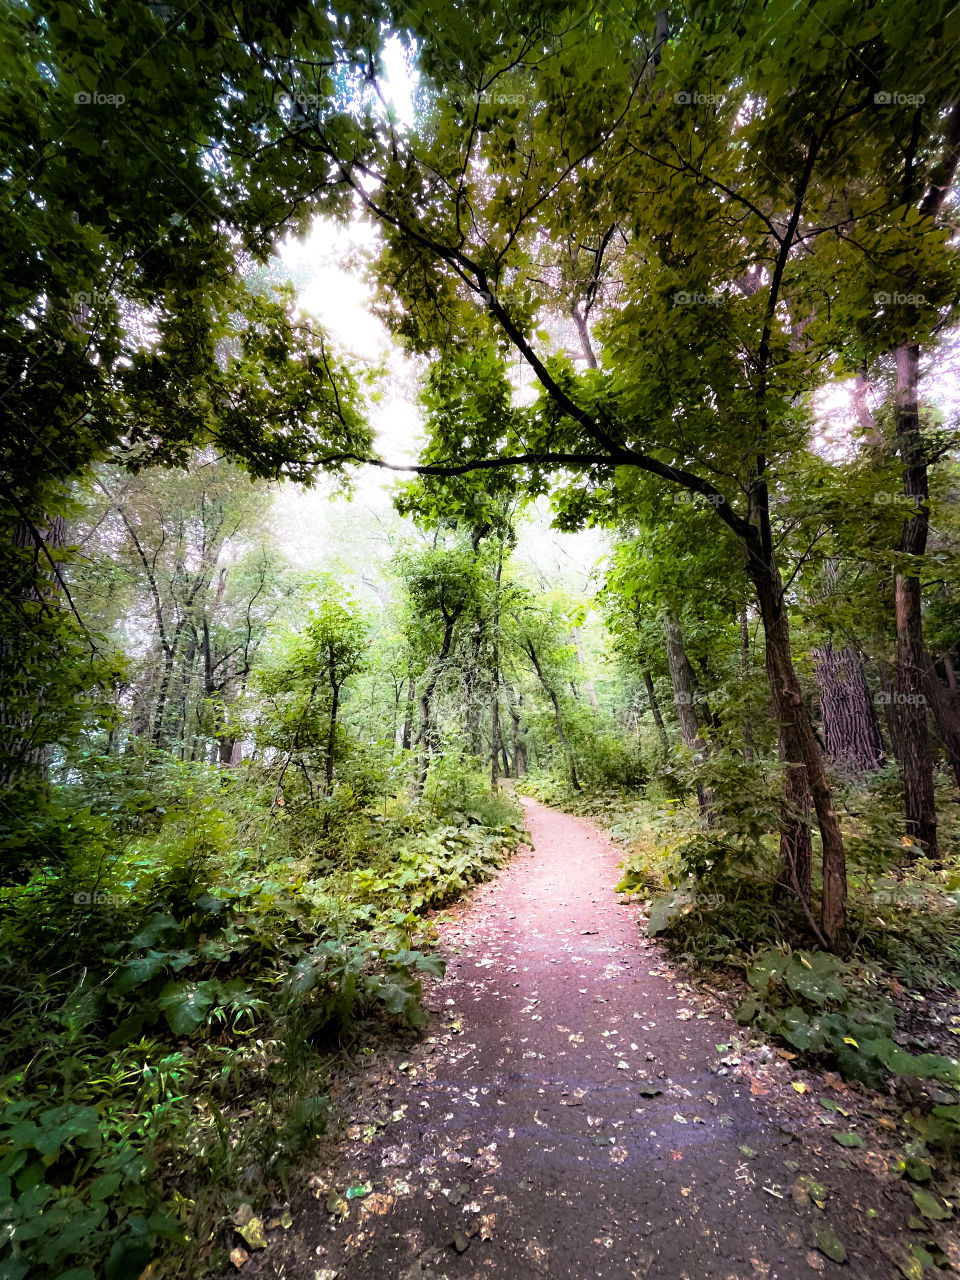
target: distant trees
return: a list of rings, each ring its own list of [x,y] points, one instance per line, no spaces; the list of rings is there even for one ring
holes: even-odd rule
[[[237,736],[230,724],[230,708],[244,692],[266,629],[295,589],[296,577],[269,543],[264,523],[272,494],[266,486],[254,487],[242,471],[209,453],[195,455],[190,471],[147,471],[134,476],[103,468],[97,473],[79,529],[79,557],[69,571],[84,615],[101,629],[110,629],[130,656],[123,697],[131,711],[127,734],[143,737],[155,747],[175,750],[186,760],[209,755],[225,764],[233,759]]]

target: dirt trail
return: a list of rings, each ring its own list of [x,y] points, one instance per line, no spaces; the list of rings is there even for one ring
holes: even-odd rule
[[[522,851],[493,883],[480,888],[442,934],[449,972],[428,999],[436,1014],[430,1035],[390,1068],[379,1067],[360,1102],[361,1116],[294,1207],[294,1227],[244,1267],[244,1275],[283,1275],[293,1280],[463,1280],[467,1277],[692,1280],[714,1277],[768,1280],[836,1274],[875,1280],[898,1274],[890,1255],[891,1238],[906,1232],[911,1199],[876,1152],[846,1150],[831,1140],[841,1119],[789,1088],[785,1063],[743,1058],[734,1021],[677,980],[661,949],[638,930],[636,904],[620,905],[612,891],[619,853],[591,823],[524,801],[534,849]],[[843,1268],[816,1250],[816,1233],[832,1227],[847,1249]],[[328,1211],[328,1196],[367,1181],[372,1191],[351,1201],[344,1221]],[[806,1174],[825,1186],[826,1207],[820,1210],[796,1182]]]

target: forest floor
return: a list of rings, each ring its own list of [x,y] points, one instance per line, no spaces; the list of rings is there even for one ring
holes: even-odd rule
[[[352,1112],[351,1122],[328,1142],[292,1199],[290,1227],[271,1230],[267,1248],[241,1261],[243,1277],[285,1276],[290,1280],[532,1280],[543,1276],[563,1280],[686,1280],[850,1276],[863,1280],[922,1275],[909,1244],[931,1246],[932,1229],[917,1218],[910,1188],[898,1172],[896,1127],[884,1113],[885,1097],[845,1085],[835,1075],[794,1071],[787,1055],[749,1038],[733,1019],[724,996],[682,979],[660,944],[642,935],[636,901],[619,901],[613,890],[620,851],[593,823],[524,800],[532,840],[495,879],[447,914],[440,928],[448,975],[427,993],[433,1023],[421,1038],[383,1051],[341,1088],[338,1106]],[[956,1267],[956,1244],[940,1235],[939,1244]]]

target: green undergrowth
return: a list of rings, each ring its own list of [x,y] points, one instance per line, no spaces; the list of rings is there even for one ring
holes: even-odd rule
[[[224,1225],[242,1202],[266,1203],[287,1191],[290,1175],[323,1128],[328,1111],[325,1085],[340,1056],[357,1052],[393,1025],[423,1025],[422,979],[444,972],[428,913],[494,873],[524,834],[512,797],[484,797],[479,785],[466,815],[393,805],[389,812],[355,814],[349,845],[367,852],[339,864],[332,837],[315,859],[303,845],[287,847],[273,834],[255,846],[238,845],[251,795],[196,768],[148,806],[149,820],[64,808],[64,846],[72,861],[4,892],[0,950],[0,996],[5,1012],[0,1064],[0,1280],[46,1277],[81,1280],[129,1280],[152,1263],[151,1280],[192,1275],[223,1265],[232,1234]]]

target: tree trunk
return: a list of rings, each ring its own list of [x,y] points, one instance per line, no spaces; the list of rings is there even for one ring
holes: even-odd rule
[[[749,686],[750,672],[750,640],[748,619],[746,608],[740,614],[740,665],[741,685],[744,697]],[[752,763],[754,754],[752,726],[748,715],[744,714],[742,727],[743,745],[743,759],[746,764]]]
[[[600,705],[597,696],[592,678],[588,675],[582,675],[581,683],[592,708],[598,710]],[[571,632],[571,637],[576,653],[578,665],[582,672],[585,668],[579,627],[572,627]]]
[[[825,944],[832,950],[842,954],[849,949],[846,909],[846,870],[844,845],[820,746],[804,703],[800,686],[792,661],[788,621],[779,574],[771,560],[764,561],[758,551],[752,551],[749,570],[755,585],[765,637],[765,663],[776,717],[787,737],[785,742],[788,758],[801,760],[804,765],[821,835],[822,851],[822,869],[821,930]],[[796,879],[801,879],[798,867]]]
[[[436,748],[436,727],[433,720],[433,696],[451,650],[455,627],[463,606],[445,615],[445,626],[441,648],[435,665],[421,695],[420,704],[420,727],[418,735],[418,742],[421,747],[421,758],[413,793],[415,799],[419,799],[422,794],[428,774],[430,759]]]
[[[901,755],[901,750],[897,702],[896,671],[890,662],[882,658],[877,663],[881,686],[880,700],[884,710],[884,720],[892,755],[899,762]]]
[[[799,751],[790,732],[785,727],[779,732],[779,757],[786,767],[784,776],[780,826],[780,866],[777,878],[778,887],[796,898],[809,910],[812,881],[812,841],[810,821],[811,794],[804,765],[799,762]]]
[[[31,703],[39,711],[44,699],[43,686],[31,677],[29,659],[21,666],[13,656],[16,641],[3,639],[5,667],[9,663],[13,683],[26,710],[12,713],[8,707],[0,705],[0,724],[6,731],[0,782],[4,788],[31,780],[47,791],[52,749],[47,742],[36,743],[36,730],[43,717],[31,714]],[[44,520],[45,528],[39,528],[27,519],[19,520],[14,529],[12,541],[15,547],[32,553],[32,562],[22,575],[18,571],[16,584],[4,584],[8,592],[19,600],[37,602],[44,607],[62,582],[42,549],[52,556],[66,545],[66,522],[62,516],[53,516]],[[19,668],[17,675],[13,675],[13,668]]]
[[[814,651],[815,676],[819,692],[824,741],[828,758],[834,763],[858,774],[880,769],[884,762],[883,746],[875,706],[865,677],[861,658],[849,645],[837,651],[829,640],[826,645]]]
[[[491,776],[491,788],[496,788],[499,782],[500,770],[501,736],[499,717],[499,703],[496,683],[492,695],[491,716],[491,749],[490,754]]]
[[[674,693],[674,702],[684,744],[694,753],[694,760],[701,762],[707,755],[707,747],[700,733],[694,699],[694,684],[692,671],[684,646],[682,633],[678,622],[670,611],[665,611],[662,618],[668,664]],[[713,798],[698,781],[697,792],[701,814],[707,818]]]
[[[567,761],[571,785],[573,790],[579,792],[581,788],[577,774],[573,751],[564,731],[559,701],[555,691],[545,678],[535,647],[532,642],[528,640],[527,647],[537,675],[541,684],[547,693],[553,705],[557,737],[563,749]]]
[[[515,696],[513,688],[508,683],[506,687],[507,693],[507,704],[512,724],[513,754],[513,771],[515,777],[520,778],[527,772],[528,765],[526,741],[524,728],[522,722],[522,709],[520,703],[522,696]]]
[[[901,751],[899,759],[903,780],[907,836],[931,859],[939,858],[932,753],[928,734],[924,688],[925,654],[922,630],[922,599],[920,579],[916,570],[907,563],[896,572],[894,581],[897,670],[897,713]],[[919,343],[900,345],[894,352],[897,374],[896,430],[903,471],[904,493],[913,509],[905,518],[899,547],[902,556],[921,557],[925,554],[929,522],[927,470],[919,421],[918,391]]]
[[[958,685],[955,670],[949,653],[943,653],[941,659],[943,664],[948,687],[951,694],[958,695]]]
[[[666,750],[669,744],[664,722],[651,675],[648,670],[644,670],[643,674],[645,689],[647,694],[648,702],[662,747]]]
[[[499,711],[499,685],[500,681],[499,660],[499,596],[503,563],[503,544],[501,540],[494,578],[494,599],[492,635],[491,708],[491,789],[495,789],[499,781],[500,759],[502,740]]]
[[[408,677],[406,706],[402,731],[401,746],[405,752],[411,748],[413,719],[415,700],[415,682],[412,675]]]
[[[960,788],[960,708],[955,697],[941,682],[931,655],[925,650],[924,687],[927,700],[932,712],[938,735],[946,753],[956,783]]]
[[[932,757],[927,727],[924,693],[926,657],[922,631],[922,595],[917,561],[925,554],[929,524],[929,497],[926,452],[920,422],[918,398],[920,347],[918,342],[900,343],[893,352],[897,378],[896,399],[896,437],[903,468],[903,491],[911,509],[904,521],[899,548],[902,555],[916,558],[901,565],[894,580],[897,645],[897,717],[901,742],[900,759],[904,788],[907,833],[932,860],[939,857]],[[941,212],[960,163],[960,99],[954,99],[946,122],[945,147],[932,171],[918,208],[920,218],[934,222]],[[909,185],[914,168],[908,163],[904,204],[913,200]]]
[[[332,683],[332,696],[324,770],[324,792],[328,797],[332,792],[334,773],[335,745],[338,716],[340,689],[339,683]]]

